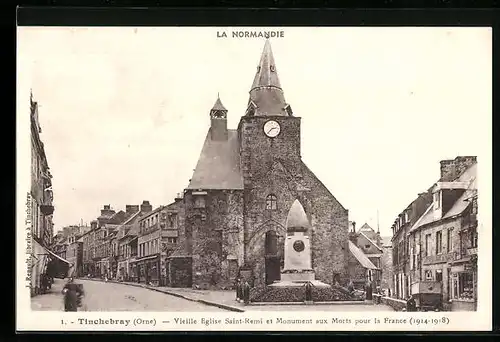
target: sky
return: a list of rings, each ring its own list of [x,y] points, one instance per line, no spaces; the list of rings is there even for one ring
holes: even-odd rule
[[[235,129],[246,108],[249,92],[264,44],[263,38],[231,38],[231,30],[265,30],[265,28],[123,28],[18,27],[18,57],[17,112],[28,124],[17,133],[29,134],[29,89],[38,103],[43,142],[53,178],[55,231],[67,225],[90,222],[98,216],[103,205],[108,203],[116,210],[124,210],[126,204],[138,204],[148,199],[154,207],[167,204],[188,185],[210,123],[209,112],[218,94],[228,111],[228,127]],[[491,30],[487,28],[339,27],[335,28],[283,28],[284,37],[270,39],[277,69],[286,100],[301,119],[302,159],[349,212],[349,218],[360,226],[366,222],[375,228],[379,225],[382,236],[390,236],[392,222],[401,211],[439,178],[439,161],[462,155],[478,156],[479,174],[491,164],[492,70]],[[216,38],[224,30],[229,38]]]

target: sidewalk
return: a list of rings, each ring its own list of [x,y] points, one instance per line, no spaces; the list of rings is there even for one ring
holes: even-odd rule
[[[31,297],[31,309],[34,311],[64,311],[64,307],[62,291],[65,282],[63,279],[59,279],[55,278],[50,291],[50,292],[45,294],[41,294],[33,297]]]
[[[128,282],[123,282],[112,280],[108,280],[109,283],[113,283],[138,287],[140,287],[178,297],[191,301],[198,302],[206,305],[218,307],[227,310],[237,312],[244,312],[243,304],[236,302],[236,296],[235,291],[218,291],[198,290],[186,288],[177,288],[157,286],[150,286],[142,283]],[[105,282],[104,280],[92,278],[80,278],[83,280]]]

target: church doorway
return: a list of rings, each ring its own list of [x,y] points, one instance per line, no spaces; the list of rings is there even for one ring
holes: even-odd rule
[[[280,262],[280,258],[278,246],[278,237],[275,231],[268,231],[265,236],[265,271],[266,285],[272,284],[275,281],[280,280],[281,267]]]

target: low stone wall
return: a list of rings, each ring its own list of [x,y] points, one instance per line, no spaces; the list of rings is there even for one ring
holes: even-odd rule
[[[263,287],[252,288],[250,291],[250,302],[257,302],[304,302],[306,298],[306,290],[305,286],[295,287],[277,287],[265,286]],[[364,298],[358,295],[352,295],[345,289],[338,286],[333,286],[331,287],[312,287],[311,292],[313,302],[330,302],[353,301],[363,302]]]
[[[397,299],[383,296],[378,294],[373,294],[373,298],[374,302],[383,304],[387,305],[391,307],[396,311],[403,311],[403,309],[406,309],[406,301],[404,300]]]

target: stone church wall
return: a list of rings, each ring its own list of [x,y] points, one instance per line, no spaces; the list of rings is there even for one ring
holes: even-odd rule
[[[206,195],[201,195],[204,199],[205,207],[196,207],[195,202],[195,197],[189,192],[185,194],[186,218],[186,228],[192,231],[191,243],[192,247],[192,266],[193,286],[201,288],[228,288],[233,285],[236,275],[234,268],[234,263],[242,262],[243,246],[243,239],[242,192],[227,190],[209,190]]]

